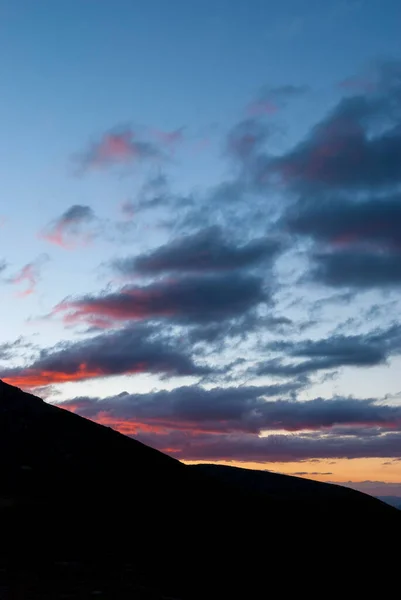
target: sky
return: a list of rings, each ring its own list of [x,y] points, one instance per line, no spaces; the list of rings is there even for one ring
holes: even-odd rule
[[[117,429],[186,462],[215,462],[293,474],[323,481],[341,482],[372,493],[401,496],[401,86],[401,6],[398,0],[334,0],[328,4],[312,0],[58,0],[0,0],[0,68],[3,89],[0,98],[0,287],[1,291],[0,378],[56,404]]]

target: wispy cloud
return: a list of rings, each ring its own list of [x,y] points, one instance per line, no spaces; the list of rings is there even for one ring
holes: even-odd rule
[[[73,205],[54,221],[43,231],[39,234],[41,238],[52,244],[59,246],[65,249],[73,249],[80,245],[85,245],[89,243],[93,235],[86,227],[95,221],[95,215],[93,211],[89,206],[81,205]]]
[[[194,273],[232,271],[249,268],[263,264],[265,268],[272,264],[282,248],[282,244],[278,240],[265,238],[257,239],[245,244],[236,244],[227,240],[219,227],[215,226],[177,239],[149,253],[135,256],[135,257],[116,260],[113,264],[114,269],[125,276],[146,275],[172,272],[185,273]]]
[[[128,200],[123,202],[120,205],[120,209],[121,213],[125,219],[130,220],[134,218],[136,210],[135,204],[131,201]]]
[[[273,115],[282,109],[286,107],[291,100],[301,97],[307,93],[309,89],[306,85],[298,85],[289,84],[281,86],[271,87],[267,86],[262,89],[256,99],[248,105],[246,109],[247,113],[250,117],[261,117],[267,115]]]
[[[21,284],[25,284],[25,289],[16,293],[20,297],[26,297],[33,294],[36,290],[37,285],[40,280],[42,268],[49,259],[48,255],[41,255],[34,261],[25,265],[24,267],[13,276],[8,279],[8,283],[17,285]]]
[[[24,350],[33,348],[33,344],[26,339],[22,335],[12,342],[6,342],[0,343],[0,360],[5,361],[11,360],[20,354]]]
[[[7,264],[6,260],[2,259],[1,261],[0,259],[0,274],[4,272],[7,268],[8,265]]]
[[[152,134],[157,141],[163,146],[167,148],[172,153],[177,147],[180,144],[184,141],[184,128],[182,127],[175,130],[169,131],[165,131],[156,129],[152,130]]]
[[[111,167],[115,165],[128,165],[132,163],[157,159],[162,158],[162,153],[158,146],[152,142],[139,138],[135,132],[128,128],[124,128],[118,130],[110,131],[105,133],[82,154],[77,159],[82,170]]]

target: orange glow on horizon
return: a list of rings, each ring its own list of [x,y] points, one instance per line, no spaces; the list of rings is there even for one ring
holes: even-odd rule
[[[257,470],[268,471],[297,476],[324,482],[342,483],[346,482],[379,481],[389,483],[401,483],[401,462],[390,458],[370,458],[336,459],[317,459],[287,462],[274,462],[258,463],[247,461],[242,462],[236,461],[221,461],[217,460],[199,461],[182,461],[187,464],[211,463]]]

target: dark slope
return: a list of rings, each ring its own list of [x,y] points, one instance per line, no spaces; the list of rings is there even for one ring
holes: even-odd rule
[[[298,586],[296,574],[313,567],[319,578],[329,576],[332,560],[341,557],[344,577],[353,572],[346,565],[357,554],[367,568],[370,560],[378,573],[379,555],[374,553],[375,543],[385,544],[400,528],[399,511],[360,493],[288,477],[242,470],[211,467],[188,467],[161,453],[109,429],[53,406],[0,382],[0,598],[59,598],[61,593],[71,593],[71,598],[90,598],[93,591],[102,591],[110,598],[160,598],[163,594],[178,598],[224,598],[242,591],[247,597],[264,596],[264,591],[284,582],[288,592]],[[19,596],[9,594],[18,589]]]
[[[379,499],[355,490],[338,485],[319,482],[304,478],[262,471],[210,464],[201,464],[190,467],[200,473],[205,474],[227,484],[247,490],[258,495],[262,494],[269,500],[282,501],[291,500],[297,503],[297,507],[307,511],[313,511],[330,516],[341,515],[345,512],[350,516],[360,520],[361,512],[374,513],[378,508],[377,500],[384,501],[384,499]]]

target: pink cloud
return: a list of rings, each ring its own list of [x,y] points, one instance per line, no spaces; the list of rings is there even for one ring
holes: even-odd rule
[[[73,249],[80,245],[86,245],[91,241],[93,234],[88,231],[84,232],[84,227],[95,219],[94,213],[90,207],[81,205],[73,205],[57,219],[44,231],[39,234],[39,237],[47,241],[52,244],[56,245],[65,249]]]
[[[27,264],[15,275],[8,280],[8,282],[17,285],[22,284],[26,284],[26,288],[16,294],[20,297],[26,297],[33,294],[36,290],[37,285],[40,279],[40,270],[43,264],[47,260],[47,256],[42,256],[35,261]]]
[[[105,133],[97,142],[93,143],[87,151],[79,158],[82,168],[85,170],[93,168],[104,168],[119,164],[129,164],[135,161],[141,161],[159,158],[163,155],[158,148],[151,142],[138,139],[136,134],[130,129],[124,129],[119,131]]]

